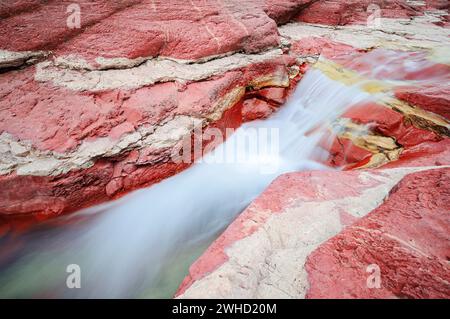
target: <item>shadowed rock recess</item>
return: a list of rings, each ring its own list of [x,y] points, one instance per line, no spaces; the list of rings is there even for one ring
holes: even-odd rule
[[[357,87],[367,98],[352,105],[327,127],[328,134],[317,143],[323,154],[314,159],[330,169],[282,174],[238,216],[190,268],[175,297],[180,298],[450,298],[450,38],[448,1],[355,0],[343,1],[311,0],[95,0],[67,1],[3,1],[0,5],[0,237],[97,204],[112,201],[134,190],[153,185],[188,168],[191,163],[173,162],[172,155],[183,141],[193,139],[195,130],[238,128],[246,122],[265,119],[282,110],[309,72],[317,71],[329,80],[345,87]]]

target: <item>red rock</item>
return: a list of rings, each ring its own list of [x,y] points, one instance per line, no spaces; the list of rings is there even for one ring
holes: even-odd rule
[[[450,193],[447,186],[450,181],[450,169],[444,168],[411,174],[406,177],[398,184],[384,203],[365,217],[343,230],[340,234],[323,244],[308,257],[306,266],[310,286],[307,297],[312,298],[449,298],[450,294],[448,258],[450,253],[448,235],[450,228]],[[380,267],[381,283],[379,288],[372,288],[366,284],[369,276],[366,270],[372,264]]]
[[[175,296],[184,298],[303,298],[308,290],[307,275],[304,265],[310,252],[314,254],[321,243],[328,245],[338,233],[343,232],[355,225],[361,217],[369,213],[383,202],[390,192],[395,193],[394,186],[406,175],[418,169],[413,169],[356,171],[304,172],[287,174],[278,178],[242,213],[190,268],[189,272]],[[441,193],[434,188],[434,198],[424,197],[418,200],[426,204],[431,199],[433,210],[448,206],[448,191]],[[423,241],[430,243],[429,238],[434,238],[439,242],[437,250],[448,249],[445,227]],[[438,185],[439,189],[445,188],[445,181],[436,182],[427,170],[423,179],[433,185]],[[414,224],[410,221],[407,228],[412,230],[414,238],[419,238],[424,229],[414,233],[415,225],[428,227],[425,221]],[[333,276],[326,272],[318,274],[327,280],[332,280]],[[406,197],[412,203],[417,202],[414,192]],[[321,290],[326,290],[329,286],[314,282]],[[402,229],[403,223],[392,223],[393,228]],[[442,212],[439,216],[443,216],[448,228],[448,217]],[[346,272],[345,268],[335,270],[337,274]],[[346,278],[346,284],[350,286],[353,278]],[[393,198],[393,202],[406,203],[400,199]],[[394,213],[402,219],[402,211]],[[436,284],[441,290],[446,284]],[[333,251],[326,257],[333,258]],[[406,211],[405,216],[411,215]]]
[[[372,143],[385,143],[389,141],[383,140],[370,139],[371,143],[365,146],[362,139],[360,142],[352,141],[351,136],[358,140],[358,134],[371,135],[372,137],[391,138],[394,147],[401,148],[400,157],[389,167],[411,166],[415,159],[417,165],[438,165],[434,162],[439,158],[445,157],[447,138],[430,130],[433,128],[423,129],[419,128],[412,124],[410,119],[400,113],[382,105],[371,102],[365,102],[365,103],[353,106],[341,116],[344,118],[349,119],[363,130],[359,133],[351,133],[343,138],[342,136],[333,137],[325,136],[319,145],[325,150],[329,152],[329,157],[325,163],[331,166],[347,169],[354,169],[368,164],[373,154],[377,152],[377,149],[383,151],[383,144],[377,145]],[[429,156],[427,156],[427,152],[423,150],[421,144],[428,145]],[[392,151],[393,148],[388,148],[384,151]],[[447,160],[439,160],[440,162],[447,163]]]
[[[409,148],[403,151],[401,155],[399,160],[386,164],[383,168],[400,167],[404,167],[431,166],[435,166],[450,165],[450,140],[447,138],[437,142],[424,142]]]
[[[196,83],[189,84],[184,91],[180,92],[175,82],[164,83],[157,85],[130,90],[121,90],[101,92],[79,92],[63,88],[58,88],[45,83],[39,83],[33,80],[32,76],[33,68],[0,74],[0,79],[10,84],[2,86],[1,90],[3,95],[0,122],[0,131],[6,131],[20,140],[32,141],[34,146],[41,150],[52,150],[60,152],[66,152],[78,145],[80,141],[88,137],[118,135],[110,130],[119,124],[128,128],[124,131],[130,131],[131,126],[137,127],[144,124],[155,125],[164,119],[180,115],[192,115],[201,116],[210,112],[211,105],[236,86],[245,85],[260,76],[285,72],[285,67],[280,60],[267,63],[225,73],[219,77]]]
[[[237,218],[227,229],[205,252],[190,268],[189,275],[185,278],[176,295],[181,295],[195,282],[200,280],[207,275],[217,269],[228,260],[226,249],[235,243],[245,238],[250,236],[264,225],[271,214],[279,214],[289,207],[293,204],[293,198],[297,202],[302,201],[327,200],[340,198],[348,196],[358,196],[364,189],[376,186],[378,183],[373,180],[362,182],[354,172],[342,172],[343,176],[339,179],[342,183],[330,183],[329,179],[335,178],[336,172],[304,172],[282,175],[276,180],[241,214]],[[250,227],[248,223],[249,220],[254,221]],[[343,183],[348,186],[352,185],[352,187],[342,187]],[[261,214],[268,211],[270,211],[270,214]],[[327,192],[322,192],[325,188]]]
[[[133,132],[135,131],[135,127],[129,122],[125,122],[118,125],[111,129],[109,136],[112,139],[118,139],[124,135],[124,134]]]
[[[251,97],[255,97],[261,100],[263,100],[270,104],[274,106],[278,106],[285,103],[287,96],[286,92],[287,93],[285,88],[269,87],[271,88],[265,88],[254,92],[250,92],[245,96]]]
[[[123,187],[123,180],[120,178],[116,178],[114,179],[113,179],[107,184],[105,188],[106,194],[107,196],[111,197],[118,193]]]
[[[344,118],[348,118],[355,122],[370,125],[372,130],[386,136],[394,137],[400,145],[406,147],[410,147],[424,142],[431,141],[437,142],[441,140],[440,136],[433,132],[415,127],[409,121],[405,121],[404,116],[400,113],[388,108],[388,107],[374,103],[366,103],[350,108],[343,116]]]
[[[440,115],[449,120],[450,120],[450,89],[446,82],[438,82],[437,82],[427,86],[405,87],[398,88],[395,92],[396,97],[409,103],[418,106],[423,109]]]
[[[347,56],[347,59],[344,61],[348,61],[348,57],[352,52],[357,51],[354,47],[341,43],[333,41],[327,38],[321,37],[313,37],[306,37],[301,40],[293,41],[290,50],[290,54],[296,56],[315,56],[322,55],[328,59],[333,60],[337,56]]]
[[[108,58],[119,57],[131,58],[157,56],[168,56],[183,59],[193,59],[235,51],[255,52],[280,44],[276,24],[263,10],[268,10],[274,18],[285,19],[292,11],[296,12],[299,5],[297,1],[268,1],[264,9],[258,1],[244,1],[228,0],[223,2],[194,0],[185,2],[173,0],[167,1],[139,0],[115,1],[97,0],[77,2],[81,10],[81,29],[72,29],[67,27],[66,22],[70,14],[65,11],[72,2],[66,1],[50,2],[27,12],[19,13],[0,21],[0,38],[1,48],[13,51],[40,50],[56,49],[56,55],[75,55],[91,61],[100,56]],[[14,41],[11,41],[11,34],[14,34]]]
[[[35,10],[37,8],[41,5],[41,1],[37,0],[14,0],[10,1],[4,1],[0,3],[0,18],[6,18],[13,15],[27,11]]]
[[[340,64],[347,69],[352,70],[363,76],[373,79],[385,80],[410,81],[426,81],[426,85],[435,84],[440,87],[442,86],[441,82],[450,80],[450,66],[430,60],[426,51],[411,52],[407,51],[390,50],[378,48],[369,51],[359,50],[350,46],[337,43],[327,40],[313,39],[308,39],[307,44],[313,48],[317,46],[320,47],[325,46],[320,52],[328,59]],[[414,67],[402,63],[407,59]],[[389,63],[389,67],[378,68],[381,65],[385,65]],[[300,46],[303,41],[298,41]],[[445,90],[447,88],[441,87]]]
[[[427,0],[425,1],[426,5],[426,8],[429,9],[433,9],[433,8],[441,10],[450,9],[450,5],[447,0]]]
[[[68,7],[73,1],[60,0],[62,1],[52,1],[39,6],[35,9],[20,13],[20,11],[7,18],[0,21],[0,41],[2,49],[14,51],[19,51],[49,49],[53,49],[63,42],[70,38],[75,36],[83,31],[82,29],[71,29],[67,27],[67,19],[70,15],[66,12]],[[129,6],[141,2],[138,0],[116,1],[96,0],[94,1],[78,1],[82,14],[82,26],[87,27],[94,25],[100,21]],[[33,8],[27,3],[27,8]],[[10,35],[14,35],[13,39]]]
[[[374,154],[369,151],[359,147],[353,144],[351,140],[345,138],[341,138],[337,137],[333,141],[330,147],[325,148],[330,152],[330,156],[327,162],[330,166],[342,168],[342,167],[349,166],[360,165],[369,159]]]
[[[297,18],[298,21],[332,25],[344,25],[358,23],[366,23],[368,18],[374,12],[368,9],[369,5],[376,6],[380,9],[380,17],[397,18],[407,18],[421,13],[420,11],[408,5],[407,1],[399,0],[384,1],[382,0],[357,0],[347,1],[319,0],[301,12]]]
[[[269,117],[273,113],[274,109],[271,105],[264,101],[256,98],[252,98],[244,101],[242,110],[243,120],[246,121],[250,121],[258,119],[263,119]]]
[[[1,223],[9,224],[16,229],[26,227],[34,222],[68,213],[122,196],[135,189],[152,185],[189,167],[189,163],[176,163],[165,160],[161,162],[139,162],[139,153],[147,151],[145,149],[138,151],[132,151],[126,156],[98,160],[91,168],[76,170],[56,176],[37,176],[10,174],[0,176],[0,195],[2,199],[0,203]],[[241,104],[238,103],[235,107],[227,110],[221,119],[211,124],[210,128],[217,128],[224,132],[228,128],[236,128],[240,126],[242,121]]]
[[[299,12],[311,5],[315,1],[311,0],[265,0],[265,7],[264,11],[266,12],[268,16],[274,20],[279,24],[283,24],[288,22],[299,14]]]

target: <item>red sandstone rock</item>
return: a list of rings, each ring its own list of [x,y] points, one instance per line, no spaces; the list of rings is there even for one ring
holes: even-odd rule
[[[450,140],[447,138],[437,142],[424,142],[406,149],[402,153],[399,160],[386,164],[383,168],[400,167],[431,166],[435,166],[450,165]]]
[[[70,15],[66,12],[68,6],[74,2],[63,0],[61,1],[50,1],[25,12],[19,11],[10,12],[10,17],[0,20],[0,37],[1,49],[15,51],[38,50],[44,50],[53,49],[63,42],[82,32],[84,29],[71,29],[67,27],[67,19]],[[142,2],[138,0],[120,1],[114,1],[96,0],[94,1],[78,1],[77,3],[80,7],[83,14],[82,19],[82,26],[85,28],[94,25],[100,21],[129,6]],[[26,7],[30,8],[28,2]]]
[[[350,139],[336,137],[333,142],[331,146],[326,148],[330,152],[330,156],[328,160],[328,164],[333,167],[339,167],[339,168],[351,165],[360,165],[367,162],[367,161],[373,154],[369,151],[355,145]]]
[[[144,124],[155,125],[165,118],[180,115],[192,115],[210,111],[211,104],[238,84],[243,74],[239,72],[231,72],[220,78],[189,85],[186,90],[179,92],[176,83],[166,83],[150,87],[145,87],[134,90],[119,90],[112,92],[81,93],[63,88],[56,88],[50,85],[39,83],[33,80],[31,69],[21,70],[0,75],[6,83],[13,78],[22,80],[2,87],[6,96],[2,101],[0,124],[0,131],[6,131],[20,140],[32,141],[34,146],[41,150],[52,150],[60,152],[65,152],[69,151],[79,144],[81,140],[91,137],[110,136],[117,139],[117,132],[110,132],[113,128],[126,123],[136,127]],[[24,120],[28,125],[23,125]]]
[[[298,41],[294,41],[290,49],[290,53],[294,55],[307,56],[317,56],[321,55],[327,58],[332,59],[337,56],[342,55],[347,57],[346,62],[350,54],[357,50],[354,47],[341,43],[333,41],[327,38],[319,37],[306,37]]]
[[[265,0],[265,11],[269,17],[275,20],[279,24],[283,24],[288,22],[299,14],[303,10],[312,4],[315,0]]]
[[[172,82],[130,90],[122,90],[99,92],[79,92],[34,81],[32,77],[33,67],[18,71],[12,71],[0,75],[3,79],[11,80],[9,86],[2,86],[3,94],[0,124],[0,130],[12,135],[18,141],[26,141],[34,152],[48,157],[49,151],[56,152],[64,159],[68,156],[73,164],[78,163],[67,172],[62,171],[50,176],[48,162],[43,163],[43,172],[4,175],[0,177],[0,191],[2,199],[0,206],[1,214],[28,214],[53,216],[100,202],[142,186],[149,185],[178,172],[188,166],[168,163],[171,148],[140,145],[133,142],[118,153],[110,150],[95,155],[99,146],[120,144],[123,138],[138,133],[138,128],[160,126],[183,116],[207,119],[206,125],[224,128],[237,128],[242,121],[241,108],[236,102],[240,99],[247,85],[262,86],[274,84],[286,85],[287,73],[283,60],[274,60],[257,64],[225,73],[207,80],[188,84],[181,91],[178,83]],[[218,103],[225,98],[224,109],[214,110],[214,105]],[[126,165],[128,169],[118,176],[113,172]],[[81,164],[90,158],[95,162],[94,166]],[[241,92],[229,100],[228,95],[237,89]],[[19,150],[9,150],[18,153],[22,147],[28,153],[31,151],[19,143]],[[167,138],[167,133],[158,136],[159,143]],[[133,150],[139,151],[135,156],[131,156]],[[85,148],[89,155],[85,158]],[[257,81],[262,76],[263,82]]]
[[[367,103],[353,107],[343,115],[344,118],[348,118],[356,122],[369,125],[373,131],[377,132],[385,136],[394,137],[399,144],[406,147],[410,147],[425,142],[430,141],[439,142],[442,138],[434,132],[427,130],[418,128],[413,125],[400,113],[390,109],[384,106],[373,103]]]
[[[408,87],[398,88],[395,93],[396,97],[413,105],[416,105],[423,109],[440,115],[450,120],[450,89],[447,80],[443,82],[435,83],[432,85],[424,86]]]
[[[448,264],[448,259],[450,252],[448,234],[450,230],[450,192],[447,186],[450,182],[450,169],[446,168],[411,174],[403,179],[391,192],[387,200],[375,210],[361,220],[356,222],[322,245],[309,256],[306,265],[310,287],[306,297],[313,298],[450,298],[450,270]],[[367,284],[369,275],[366,270],[369,265],[376,265],[380,268],[381,281],[378,289]]]
[[[428,292],[438,292],[443,296],[447,296],[448,267],[445,260],[448,255],[448,229],[450,221],[447,213],[450,195],[445,185],[449,175],[449,168],[418,171],[410,169],[333,172],[308,172],[287,174],[280,177],[242,213],[191,267],[177,294],[181,298],[273,298],[340,297],[343,293],[355,297],[383,297],[387,294],[366,294],[356,288],[366,283],[366,261],[370,264],[375,259],[391,278],[396,278],[395,285],[401,289],[401,285],[418,286],[416,295],[403,295],[415,297],[432,297]],[[390,237],[358,237],[357,232],[365,233],[365,229],[389,231]],[[404,259],[398,259],[394,256],[406,256],[411,253],[418,259],[408,259],[402,268]],[[432,279],[425,266],[431,266],[431,272],[445,280]],[[385,245],[386,241],[398,242],[394,247]],[[385,287],[393,287],[386,277]],[[421,251],[415,252],[411,246],[417,247]],[[394,262],[391,270],[387,261]],[[412,268],[421,264],[423,268]],[[428,254],[429,258],[421,254]]]
[[[357,50],[340,52],[340,55],[335,54],[334,56],[328,57],[349,69],[353,70],[362,75],[381,80],[414,81],[427,81],[426,84],[432,84],[437,86],[441,86],[441,81],[446,81],[450,80],[450,66],[445,64],[438,63],[432,60],[427,58],[428,54],[426,51],[416,52],[405,52],[393,50],[377,49],[368,52]],[[380,71],[377,67],[381,64],[385,64],[390,63],[391,68],[384,68]],[[406,60],[415,64],[415,67],[410,67],[406,64],[401,62]]]
[[[241,1],[229,0],[220,2],[195,0],[183,2],[174,0],[166,1],[141,0],[113,1],[98,0],[77,2],[81,10],[81,28],[69,29],[66,24],[69,15],[66,11],[70,1],[60,1],[44,4],[32,11],[16,14],[0,22],[0,41],[3,49],[15,51],[56,49],[56,55],[72,55],[92,61],[99,56],[110,58],[122,57],[132,59],[139,57],[168,56],[183,59],[195,59],[235,51],[255,52],[279,44],[276,23],[265,12],[259,1]],[[299,5],[293,0],[288,7],[283,8],[287,1],[269,1],[266,5],[269,11],[275,10],[274,17],[279,15],[283,18]],[[11,41],[11,34],[14,34],[14,41]]]
[[[278,106],[282,104],[286,101],[286,90],[283,88],[270,87],[272,88],[266,88],[259,90],[255,92],[250,92],[246,95],[250,96],[254,96],[257,98],[265,101],[271,104],[271,105]]]
[[[345,25],[355,23],[366,23],[369,16],[374,14],[374,9],[380,9],[379,17],[398,18],[407,18],[421,13],[414,7],[408,5],[407,1],[402,0],[392,1],[376,0],[378,1],[368,0],[336,1],[332,0],[319,0],[301,12],[297,18],[299,21],[311,23],[316,23],[334,25]]]
[[[352,197],[360,195],[364,189],[377,186],[378,182],[374,179],[366,180],[359,179],[358,173],[354,172],[341,173],[340,178],[336,179],[337,172],[304,172],[283,175],[276,180],[242,213],[190,268],[189,273],[181,285],[177,293],[178,296],[183,295],[194,283],[211,274],[229,260],[228,249],[234,244],[252,235],[259,230],[263,229],[269,218],[273,215],[283,214],[285,210],[301,202],[310,202],[332,200],[344,197]],[[210,298],[217,297],[217,291],[203,291],[192,297]],[[229,292],[230,281],[224,278],[225,289]],[[220,297],[239,297],[231,295],[225,295]]]
[[[54,217],[64,213],[70,212],[115,198],[139,187],[148,186],[177,173],[189,166],[189,162],[177,164],[166,160],[146,163],[139,160],[139,154],[145,152],[145,148],[138,151],[132,151],[126,156],[110,158],[99,160],[90,168],[72,171],[68,173],[55,176],[36,176],[11,174],[0,176],[0,193],[2,200],[0,204],[0,210],[5,218],[11,214],[13,219],[8,218],[7,222],[15,224],[15,219],[21,220],[22,216],[27,219],[38,220]],[[225,113],[222,119],[214,123],[209,127],[216,127],[224,131],[228,128],[236,128],[240,126],[242,120],[240,104]]]
[[[2,1],[0,4],[0,18],[4,18],[24,12],[34,10],[40,6],[41,2],[42,1],[36,0],[12,0],[10,1]]]
[[[273,113],[274,109],[271,105],[264,101],[256,98],[252,98],[244,101],[242,110],[243,116],[243,121],[250,121],[258,119],[262,119],[266,118]]]

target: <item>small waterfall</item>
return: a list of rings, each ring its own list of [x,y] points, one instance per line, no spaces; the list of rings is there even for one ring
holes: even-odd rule
[[[253,199],[257,196],[279,175],[288,172],[306,170],[329,169],[316,160],[328,155],[317,145],[324,135],[330,135],[329,124],[337,118],[349,107],[370,98],[355,86],[345,86],[324,76],[320,70],[314,69],[308,71],[287,103],[269,119],[251,122],[242,126],[225,142],[185,171],[148,188],[136,191],[116,201],[86,210],[64,218],[68,219],[67,225],[58,227],[42,226],[21,236],[9,235],[0,241],[0,249],[4,251],[11,248],[12,243],[24,243],[21,247],[0,260],[0,297],[103,297],[107,298],[124,297],[171,297],[186,274],[189,266]],[[81,289],[68,289],[66,285],[66,267],[71,264],[78,264],[81,270]],[[255,148],[239,141],[259,139]]]

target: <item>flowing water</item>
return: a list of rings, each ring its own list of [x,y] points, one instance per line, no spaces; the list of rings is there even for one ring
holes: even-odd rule
[[[19,235],[9,234],[0,240],[0,248],[3,252],[0,262],[0,297],[132,297],[172,297],[188,270],[189,266],[253,199],[258,195],[279,175],[286,172],[327,168],[316,161],[327,155],[317,144],[328,131],[329,124],[338,117],[349,107],[370,98],[356,86],[343,85],[326,77],[319,69],[309,70],[287,103],[268,120],[246,123],[225,142],[188,169],[151,187],[136,191],[116,201],[80,212],[64,218],[64,226],[43,225],[25,234]],[[81,289],[68,289],[66,285],[66,267],[71,264],[78,264],[81,270]],[[256,148],[238,141],[259,139]]]

